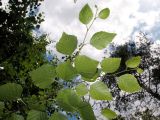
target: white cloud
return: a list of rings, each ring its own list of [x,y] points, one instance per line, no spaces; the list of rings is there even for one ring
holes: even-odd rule
[[[118,34],[117,35],[114,40],[117,43],[123,43],[134,36],[137,32],[141,31],[149,33],[150,37],[155,40],[157,40],[160,35],[160,32],[158,32],[160,27],[160,7],[159,9],[160,4],[160,0],[147,0],[106,0],[108,1],[100,0],[78,0],[76,4],[74,4],[73,0],[45,0],[44,5],[43,3],[42,9],[45,13],[45,22],[42,24],[41,29],[46,32],[49,33],[52,39],[57,41],[60,37],[63,31],[67,32],[67,33],[76,35],[77,36],[79,41],[82,41],[85,31],[85,26],[79,22],[78,17],[79,12],[82,7],[87,3],[91,6],[95,13],[94,5],[97,4],[100,9],[102,9],[106,7],[109,7],[111,11],[111,14],[108,20],[97,20],[93,26],[87,39],[89,41],[90,38],[95,32],[103,30],[110,32],[114,32]],[[100,60],[102,56],[103,56],[102,51],[99,51],[92,47],[88,45],[88,47],[85,47],[83,51],[82,50],[83,54],[86,54],[98,60]]]

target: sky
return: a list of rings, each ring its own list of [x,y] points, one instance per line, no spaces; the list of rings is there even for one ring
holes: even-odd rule
[[[84,25],[80,23],[79,18],[78,20],[79,13],[82,7],[87,3],[89,4],[93,11],[94,12],[96,11],[95,10],[94,6],[97,5],[99,9],[100,10],[107,7],[109,8],[111,12],[109,18],[105,20],[97,19],[92,28],[87,38],[88,42],[89,41],[91,37],[95,32],[102,31],[112,32],[117,33],[117,35],[113,41],[117,43],[118,44],[122,44],[131,39],[134,40],[138,33],[141,32],[147,33],[149,38],[155,41],[159,40],[160,32],[160,0],[77,0],[76,4],[75,5],[74,0],[45,0],[41,7],[41,11],[43,11],[45,16],[45,22],[42,23],[41,28],[42,31],[48,33],[51,40],[54,41],[58,41],[60,38],[63,32],[77,36],[79,42],[81,42],[84,36],[86,29]],[[104,50],[98,51],[100,50],[96,50],[94,47],[88,44],[82,49],[81,54],[89,55],[90,57],[100,61],[104,55]],[[51,49],[55,54],[56,52],[54,48],[54,43],[50,45],[49,45],[47,49]]]

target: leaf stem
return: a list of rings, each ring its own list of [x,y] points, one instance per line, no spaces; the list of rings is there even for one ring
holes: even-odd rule
[[[77,56],[81,53],[80,52],[84,46],[86,41],[87,36],[89,31],[93,25],[95,21],[97,18],[98,8],[96,6],[96,12],[94,18],[89,26],[86,25],[86,31],[83,41],[80,46],[78,51],[77,52],[75,56]]]

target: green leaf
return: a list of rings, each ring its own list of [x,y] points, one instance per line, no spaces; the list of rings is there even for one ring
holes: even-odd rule
[[[89,90],[90,94],[90,95],[93,99],[98,100],[112,100],[112,96],[110,92],[109,91],[108,87],[102,82],[101,81],[97,81],[97,82],[92,84],[90,87],[90,92]]]
[[[77,37],[73,35],[70,35],[64,32],[63,33],[59,41],[56,45],[56,47],[57,51],[63,54],[70,55],[74,52],[77,47]]]
[[[101,112],[102,115],[109,119],[115,119],[117,116],[117,114],[113,111],[109,109],[105,108],[107,109],[103,109]]]
[[[56,72],[58,76],[59,77],[64,80],[69,81],[70,81],[75,77],[77,73],[75,68],[73,68],[73,67],[69,61],[65,62],[64,62],[58,65],[57,69],[56,67]]]
[[[82,77],[83,80],[89,82],[94,82],[99,76],[101,71],[99,70],[98,69],[96,73],[92,78],[88,78]]]
[[[1,102],[0,100],[0,119],[3,113],[3,109],[5,108],[4,102]]]
[[[7,118],[7,120],[24,120],[24,117],[21,115],[19,115],[14,113],[10,116],[12,117]]]
[[[108,18],[110,14],[110,12],[109,8],[104,8],[106,9],[101,10],[99,14],[99,18],[104,19]]]
[[[34,105],[33,103],[28,105],[30,109],[39,110],[37,111],[42,111],[46,110],[45,101],[44,101],[41,103],[40,103],[36,101],[35,101]]]
[[[93,78],[93,77],[96,73],[97,71],[98,61],[92,59],[84,55],[80,55],[76,57],[74,63],[75,63],[75,67],[78,73],[82,75],[83,77],[88,78]]]
[[[138,68],[137,71],[139,74],[143,73],[144,70],[140,68]]]
[[[141,61],[141,57],[139,56],[135,56],[137,57],[133,57],[126,61],[126,66],[130,68],[134,68],[138,67]]]
[[[96,48],[100,50],[106,48],[107,45],[113,40],[116,35],[115,33],[111,33],[103,31],[102,31],[95,33],[92,37],[90,43],[92,45]]]
[[[5,106],[4,107],[4,102],[1,102],[0,100],[0,111],[4,111],[3,110]]]
[[[47,64],[45,64],[43,65],[37,69],[32,71],[31,73],[30,71],[30,75],[35,85],[40,88],[43,89],[47,88],[53,83],[55,75],[56,75],[55,68],[53,65]]]
[[[70,112],[74,112],[75,110],[75,108],[74,107],[70,105],[69,97],[71,97],[71,95],[69,94],[71,94],[69,89],[67,89],[59,91],[57,96],[56,100],[59,106],[65,110],[66,111]]]
[[[6,83],[8,84],[1,85],[0,88],[0,100],[14,100],[21,97],[21,96],[23,89],[21,85],[14,83]]]
[[[138,83],[137,80],[133,75],[129,74],[124,74],[126,75],[123,75],[119,77],[118,78],[118,85],[120,89],[126,92],[133,93],[133,92],[137,92],[141,90],[141,88]]]
[[[112,73],[117,71],[120,65],[121,59],[122,58],[107,58],[103,59],[103,61],[101,63],[102,71],[103,71],[107,73]]]
[[[77,87],[76,85],[76,89],[75,87],[77,93],[79,96],[83,96],[87,94],[88,92],[88,90],[85,84],[83,83],[79,84]]]
[[[47,113],[35,110],[30,110],[28,113],[27,120],[47,120],[48,118],[47,117]]]
[[[54,115],[53,113],[49,119],[50,120],[68,120],[66,116],[63,114],[59,112],[55,112]]]
[[[39,96],[33,95],[27,98],[26,103],[30,109],[36,110],[39,111],[45,111],[47,106],[46,105],[46,100],[42,99],[43,96],[44,98],[45,93],[43,92],[44,93],[42,96],[41,92],[43,91],[39,92],[40,96],[38,95]]]
[[[92,19],[93,17],[93,13],[89,5],[87,3],[82,9],[80,12],[79,16],[79,20],[84,24],[88,24]]]
[[[82,119],[83,120],[96,120],[96,118],[95,118],[93,110],[90,104],[86,102],[81,102],[81,104],[79,104],[79,106],[78,110],[80,114],[80,116]]]
[[[78,96],[74,90],[70,89],[66,89],[59,91],[59,92],[57,96],[56,100],[59,106],[63,108],[65,111],[70,112],[79,112],[82,119],[85,120],[95,120],[94,117],[95,119],[94,114],[92,108],[90,105],[90,104],[87,103],[82,101],[80,97]]]
[[[70,89],[66,89],[59,91],[56,99],[56,100],[60,107],[62,107],[65,111],[72,112],[76,111],[77,109],[77,107],[81,101],[80,97],[76,94],[74,90]]]

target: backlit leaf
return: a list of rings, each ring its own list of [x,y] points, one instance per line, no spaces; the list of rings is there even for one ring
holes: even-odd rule
[[[115,33],[111,33],[103,31],[102,31],[95,33],[92,37],[90,43],[92,45],[96,48],[100,50],[106,48],[107,45],[113,40],[116,35]]]
[[[0,110],[1,112],[4,108],[4,102],[1,102],[0,100]]]
[[[0,88],[0,100],[14,100],[21,97],[21,96],[23,89],[21,85],[20,84],[12,83],[6,83],[8,84],[1,85]]]
[[[91,21],[93,17],[93,13],[89,5],[87,3],[81,10],[79,15],[79,19],[83,24],[87,24]]]
[[[12,114],[11,115],[11,116],[5,120],[24,120],[24,117],[20,115],[14,113]]]
[[[63,33],[59,41],[56,45],[56,47],[57,51],[63,54],[70,55],[72,54],[77,47],[77,37],[73,35],[70,35],[64,32]]]
[[[33,81],[36,86],[43,89],[47,88],[53,83],[55,75],[56,75],[55,71],[55,67],[53,65],[47,64],[45,64],[43,65],[37,69],[32,71],[31,73],[30,71],[30,75]]]
[[[0,120],[3,113],[3,111],[5,107],[4,102],[1,102],[0,100]]]
[[[49,119],[50,120],[68,120],[66,116],[63,114],[59,112],[55,112],[54,115],[53,113]]]
[[[106,9],[101,10],[99,14],[99,18],[104,19],[108,18],[110,14],[110,12],[109,8],[104,8]]]
[[[143,73],[144,70],[140,68],[138,68],[137,71],[139,74]]]
[[[90,92],[89,90],[90,94],[90,95],[93,99],[98,100],[112,100],[112,96],[110,92],[109,91],[108,87],[102,82],[101,81],[97,81],[97,82],[92,84],[90,87]]]
[[[46,112],[39,111],[35,110],[31,110],[28,112],[27,119],[28,120],[47,120],[48,119],[47,116]]]
[[[117,114],[113,111],[109,109],[105,108],[107,109],[103,109],[101,112],[102,115],[109,119],[115,119],[117,116]]]
[[[87,94],[88,92],[88,90],[85,84],[84,83],[80,83],[82,84],[77,85],[75,89],[76,89],[76,93],[80,96],[83,96]]]
[[[74,90],[70,89],[63,89],[65,90],[61,90],[58,94],[56,99],[59,106],[65,110],[65,111],[70,112],[78,112],[83,120],[95,120],[95,117],[91,106],[87,102],[83,102],[79,96],[78,96]]]
[[[84,55],[81,55],[77,56],[74,63],[75,63],[75,67],[78,73],[82,75],[83,77],[88,78],[93,78],[93,77],[96,73],[97,71],[98,61],[92,59]]]
[[[81,116],[82,120],[96,120],[96,118],[95,118],[93,110],[90,104],[86,102],[81,102],[81,104],[79,104],[78,112],[80,113],[80,118]]]
[[[96,74],[91,78],[86,78],[82,76],[82,79],[85,81],[89,82],[93,82],[98,78],[100,74],[100,70],[97,70]]]
[[[134,68],[138,67],[141,61],[141,57],[139,56],[135,56],[137,57],[133,57],[126,61],[126,66],[130,68]]]
[[[133,93],[133,92],[137,92],[141,90],[141,88],[138,83],[137,80],[133,75],[129,74],[124,74],[126,75],[123,75],[119,77],[118,78],[118,85],[120,89],[126,92]]]
[[[76,110],[77,107],[81,101],[80,97],[76,94],[74,90],[70,89],[65,89],[60,91],[59,91],[56,99],[58,104],[60,104],[58,105],[66,111],[71,112],[77,111]]]
[[[73,68],[73,67],[69,61],[65,62],[64,62],[58,65],[57,69],[56,67],[56,72],[58,76],[59,77],[64,80],[69,81],[70,81],[76,76],[76,72],[77,73],[75,68]]]
[[[112,73],[118,70],[119,66],[120,66],[121,58],[107,58],[103,59],[103,61],[101,63],[102,71],[106,72],[107,73]]]

